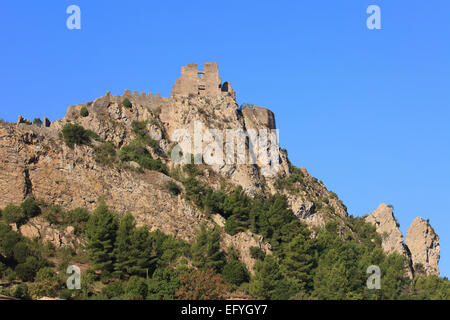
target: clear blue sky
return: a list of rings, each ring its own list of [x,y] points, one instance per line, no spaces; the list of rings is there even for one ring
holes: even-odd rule
[[[190,63],[218,61],[223,81],[229,80],[237,92],[239,103],[246,102],[268,107],[275,112],[282,146],[288,149],[291,161],[298,166],[303,166],[339,195],[354,216],[372,212],[382,201],[393,205],[403,233],[416,216],[428,217],[441,239],[441,275],[450,276],[450,129],[450,2],[446,0],[426,1],[403,0],[303,1],[99,1],[86,0],[58,1],[38,1],[2,0],[0,6],[0,38],[2,45],[0,52],[0,118],[14,122],[19,114],[29,118],[48,116],[52,120],[64,117],[68,105],[91,101],[109,91],[119,95],[126,89],[151,92],[168,96],[181,66]],[[72,4],[80,5],[82,13],[82,30],[67,30],[65,9]],[[382,30],[369,31],[366,27],[366,9],[370,3],[381,7]]]

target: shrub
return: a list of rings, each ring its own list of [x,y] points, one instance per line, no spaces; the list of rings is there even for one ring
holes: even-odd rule
[[[27,257],[27,258],[25,263],[18,264],[14,270],[16,274],[19,278],[20,279],[24,281],[30,281],[34,280],[36,273],[39,269],[39,262],[36,257],[31,256]]]
[[[206,271],[196,270],[181,277],[180,280],[182,287],[176,292],[175,296],[181,300],[223,300],[229,291],[229,288],[225,284],[221,274],[215,274],[213,270],[210,269]]]
[[[168,175],[167,167],[159,160],[153,159],[151,155],[140,140],[135,140],[120,150],[120,159],[126,162],[133,161],[138,163],[141,167],[145,169],[158,171]]]
[[[122,282],[120,281],[116,281],[110,283],[103,288],[102,292],[108,299],[112,299],[117,298],[124,294],[124,286]]]
[[[243,103],[239,108],[239,110],[244,110],[242,109],[248,108],[252,109],[254,108],[254,104],[247,103]]]
[[[25,216],[23,211],[21,207],[16,206],[9,204],[11,205],[9,205],[3,209],[2,214],[3,220],[8,224],[12,224],[14,223],[18,224],[22,222],[25,218]]]
[[[86,106],[83,106],[80,111],[80,115],[83,117],[85,117],[89,116],[89,112]]]
[[[38,126],[42,126],[42,124],[43,124],[41,119],[40,118],[36,118],[33,120],[33,124],[37,125]]]
[[[59,280],[56,273],[50,268],[46,267],[41,269],[37,272],[35,279],[36,278],[34,283],[30,285],[30,291],[33,296],[39,296],[56,297],[61,289],[62,289],[62,285]]]
[[[127,108],[131,108],[132,106],[132,104],[128,98],[125,98],[122,102],[123,106]]]
[[[248,272],[244,264],[238,260],[232,260],[230,261],[225,265],[222,273],[223,277],[227,283],[233,285],[238,286],[245,282],[249,281],[249,277]]]
[[[116,148],[114,144],[108,141],[95,148],[95,161],[103,165],[109,165],[113,164],[118,160]]]
[[[180,285],[179,278],[191,271],[185,267],[181,267],[174,269],[171,267],[166,268],[162,267],[158,267],[155,271],[152,276],[152,278],[147,281],[148,291],[147,300],[175,300],[175,292],[180,289]]]
[[[28,246],[25,242],[19,242],[14,246],[13,251],[14,259],[19,263],[25,263],[27,258],[30,254],[30,250]]]
[[[27,285],[25,284],[20,284],[15,286],[11,293],[13,297],[23,300],[27,300],[30,299],[30,298]]]
[[[96,141],[98,141],[103,142],[103,141],[99,136],[98,134],[90,130],[86,130],[86,133],[88,137]]]
[[[250,254],[252,258],[259,260],[264,260],[265,254],[263,250],[258,247],[250,247]]]
[[[67,146],[71,148],[76,144],[81,145],[85,144],[89,144],[90,139],[88,133],[81,125],[68,123],[63,128],[63,136]]]
[[[21,205],[24,215],[24,217],[28,219],[31,218],[38,216],[41,212],[41,210],[36,201],[30,198],[26,199]]]
[[[174,195],[178,195],[182,192],[181,191],[177,184],[174,182],[170,180],[168,183],[168,188],[170,192]]]
[[[147,285],[144,279],[136,276],[132,276],[129,280],[126,285],[125,294],[126,299],[135,300],[143,300],[145,299],[147,295],[148,289]]]
[[[151,138],[149,134],[148,135],[147,122],[145,121],[133,121],[132,123],[132,127],[133,131],[137,136],[137,140],[141,142],[146,145],[150,146],[154,151],[159,153],[161,154],[163,153],[157,140]]]
[[[148,134],[147,129],[147,122],[145,121],[133,121],[132,123],[132,127],[133,131],[137,136],[141,138],[145,138]]]
[[[21,236],[17,233],[13,231],[12,230],[10,226],[3,224],[0,223],[0,251],[2,256],[8,259],[13,257],[14,253],[14,248],[17,243],[21,241]]]
[[[234,235],[240,231],[241,231],[234,216],[231,216],[226,219],[225,228],[226,233],[231,234],[229,235]]]
[[[75,232],[76,234],[83,233],[86,231],[86,227],[87,223],[89,220],[90,216],[89,212],[85,209],[81,208],[78,208],[66,213],[65,223],[74,227],[75,228]]]

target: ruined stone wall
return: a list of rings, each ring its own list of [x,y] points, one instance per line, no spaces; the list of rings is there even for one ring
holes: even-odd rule
[[[181,68],[181,77],[177,79],[175,84],[172,89],[171,96],[174,97],[181,96],[198,95],[215,97],[224,94],[230,94],[235,99],[235,95],[228,82],[225,87],[222,87],[222,81],[219,75],[218,63],[214,62],[204,63],[204,71],[198,71],[198,64],[189,64]]]
[[[199,81],[198,80],[198,68],[197,64],[189,64],[181,68],[181,77],[177,79],[175,85],[173,86],[171,96],[187,96],[190,94],[198,94]]]
[[[207,96],[217,96],[221,94],[221,89],[220,89],[222,81],[221,80],[219,76],[218,64],[216,63],[205,63],[204,68],[204,75],[205,76],[198,80],[200,80],[200,85],[204,85],[205,89],[203,94]],[[202,92],[199,93],[202,94]]]

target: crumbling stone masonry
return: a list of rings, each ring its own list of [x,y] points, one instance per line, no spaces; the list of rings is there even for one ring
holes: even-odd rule
[[[177,79],[175,84],[172,89],[171,96],[174,97],[194,95],[211,96],[218,96],[224,94],[228,94],[235,98],[235,93],[232,88],[230,83],[226,82],[222,84],[222,80],[219,76],[218,63],[214,62],[204,64],[204,71],[198,71],[198,64],[189,64],[181,68],[181,77]]]

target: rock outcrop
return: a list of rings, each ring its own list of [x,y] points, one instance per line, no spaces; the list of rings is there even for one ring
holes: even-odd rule
[[[254,234],[248,230],[244,232],[239,232],[232,236],[226,233],[224,233],[221,244],[222,249],[226,249],[232,247],[239,253],[240,259],[243,263],[247,266],[250,273],[253,273],[256,260],[252,256],[251,258],[250,249],[252,247],[256,247],[260,249],[267,255],[272,253],[270,244],[264,242],[263,237],[259,235]],[[214,222],[224,231],[225,225],[225,219],[221,216],[216,214],[212,217]]]
[[[386,205],[385,203],[381,203],[377,209],[373,212],[366,216],[365,220],[371,224],[375,225],[377,232],[381,235],[382,239],[382,248],[386,254],[390,254],[394,252],[399,252],[401,255],[408,256],[406,247],[404,243],[404,238],[399,228],[399,224],[394,216],[392,206]]]
[[[59,229],[53,226],[47,221],[39,217],[32,219],[25,224],[21,226],[18,230],[23,236],[31,239],[35,239],[43,242],[44,243],[48,242],[52,244],[55,248],[59,248],[67,246],[75,247],[80,244],[80,239],[75,235],[74,231],[74,227],[70,226],[63,229]],[[14,226],[12,226],[13,231],[18,229]]]
[[[411,253],[412,262],[416,273],[421,274],[421,273],[426,274],[439,275],[438,263],[440,258],[440,251],[439,238],[429,223],[420,217],[417,217],[411,224],[407,232],[406,239],[405,241]]]
[[[394,215],[392,206],[382,203],[376,210],[365,217],[365,220],[375,226],[377,231],[381,236],[382,240],[382,248],[386,254],[390,254],[396,252],[406,257],[409,269],[408,273],[410,277],[417,275],[426,274],[439,275],[438,263],[440,258],[439,238],[428,222],[419,217],[413,221],[408,230],[405,242],[403,235],[399,229],[399,225]]]

